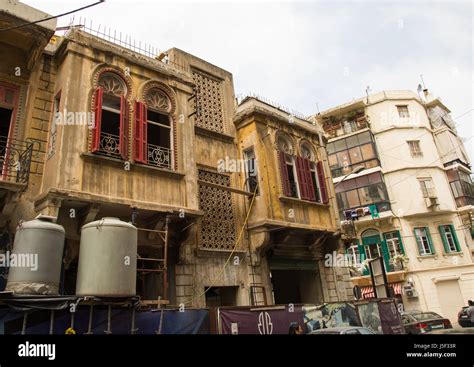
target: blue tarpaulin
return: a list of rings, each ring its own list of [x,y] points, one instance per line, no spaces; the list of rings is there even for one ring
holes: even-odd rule
[[[175,310],[163,310],[163,317],[162,334],[210,334],[209,311],[204,309],[189,309],[182,312]],[[160,328],[161,311],[157,310],[135,311],[135,334],[156,334]],[[25,334],[50,334],[51,310],[35,310],[28,312]],[[0,334],[21,334],[24,318],[24,312],[18,312],[6,307],[0,309]],[[112,334],[131,334],[132,328],[132,310],[113,308],[111,312],[110,330]],[[105,334],[108,329],[108,308],[94,306],[92,324],[92,334]],[[90,310],[89,306],[79,306],[74,315],[74,329],[78,335],[88,332]],[[71,313],[67,310],[54,310],[53,334],[63,334],[71,325]]]

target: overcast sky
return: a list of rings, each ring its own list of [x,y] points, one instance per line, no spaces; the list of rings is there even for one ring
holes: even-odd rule
[[[76,20],[81,16],[92,20],[94,24],[109,27],[162,50],[177,47],[217,65],[233,73],[236,94],[255,93],[307,115],[323,110],[365,95],[366,86],[370,86],[371,92],[393,89],[417,89],[422,74],[427,87],[451,109],[461,136],[466,139],[466,149],[474,159],[474,124],[473,67],[473,7],[470,1],[429,2],[415,1],[255,1],[212,1],[108,0],[102,4],[75,14]],[[92,3],[95,0],[23,0],[28,4],[54,15]],[[59,25],[68,25],[71,15],[59,20]]]

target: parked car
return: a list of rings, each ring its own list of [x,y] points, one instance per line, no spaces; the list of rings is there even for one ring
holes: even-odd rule
[[[412,311],[410,312],[405,312],[401,314],[402,320],[405,330],[406,334],[422,334],[433,330],[442,329],[449,329],[453,327],[449,319],[444,318],[435,312],[430,312]]]
[[[467,311],[469,307],[470,306],[463,306],[461,310],[458,314],[458,324],[462,327],[473,327],[474,325],[471,321]]]
[[[440,329],[431,331],[426,334],[469,334],[473,335],[474,333],[474,327],[469,327],[459,328],[455,327],[457,328],[444,329]]]
[[[375,335],[375,333],[369,329],[364,327],[350,326],[346,327],[342,327],[326,328],[315,330],[309,333],[310,334],[335,334],[356,335]]]

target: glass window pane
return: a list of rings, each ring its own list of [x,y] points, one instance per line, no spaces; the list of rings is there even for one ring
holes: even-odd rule
[[[344,193],[337,193],[336,196],[339,209],[344,209],[349,207],[346,197],[346,194]]]
[[[350,160],[351,158],[351,163],[354,164],[361,162],[363,159],[362,160],[362,155],[359,147],[356,147],[349,150]]]
[[[450,170],[446,171],[449,182],[457,180],[459,176],[458,175],[458,171],[456,170]]]
[[[353,136],[351,136],[347,138],[346,137],[347,148],[351,148],[356,146],[359,145],[357,135]]]
[[[368,175],[364,176],[363,176],[356,178],[357,186],[358,187],[366,186],[369,185],[369,179]]]
[[[343,182],[344,187],[344,191],[349,191],[347,190],[355,189],[357,187],[357,183],[356,179],[351,179]]]
[[[362,153],[363,159],[364,160],[366,160],[377,157],[375,155],[375,153],[372,142],[371,144],[366,144],[361,146],[360,148]]]
[[[359,207],[360,205],[358,194],[357,190],[353,190],[346,192],[346,194],[348,203],[348,207]]]
[[[368,131],[365,132],[361,134],[357,135],[358,139],[360,145],[368,143],[372,141],[370,132]]]
[[[450,184],[452,185],[450,186],[454,187],[453,192],[454,192],[454,196],[457,197],[463,196],[463,192],[462,187],[460,181],[456,181]]]
[[[329,165],[331,166],[335,166],[338,165],[337,159],[337,155],[336,154],[332,154],[328,156]]]
[[[350,165],[349,154],[347,150],[337,153],[337,157],[338,163],[340,166],[345,166]]]
[[[359,189],[358,188],[361,205],[369,205],[373,203],[374,201],[371,196],[370,193],[369,187],[365,187]]]
[[[334,153],[335,152],[335,148],[334,143],[328,143],[326,146],[327,153],[330,154]]]
[[[379,164],[378,160],[374,159],[369,161],[368,161],[363,164],[367,169],[370,168],[376,167],[380,165]]]
[[[339,151],[347,149],[345,139],[342,139],[334,142],[336,152],[337,151]]]
[[[376,172],[369,175],[368,176],[369,181],[371,184],[378,183],[382,181],[382,178],[380,172]]]

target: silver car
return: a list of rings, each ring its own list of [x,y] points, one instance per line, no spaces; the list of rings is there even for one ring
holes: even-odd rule
[[[357,335],[375,335],[375,333],[367,328],[363,327],[353,326],[349,326],[347,327],[343,327],[325,328],[316,330],[309,333],[310,334],[336,334]]]

